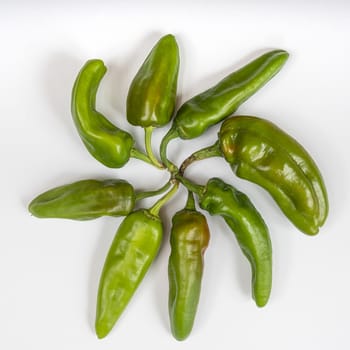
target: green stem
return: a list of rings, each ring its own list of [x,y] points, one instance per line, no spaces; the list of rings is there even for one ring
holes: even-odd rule
[[[159,195],[163,193],[167,190],[168,190],[171,185],[171,183],[169,180],[165,185],[160,188],[156,190],[150,191],[140,192],[136,193],[135,197],[136,201],[142,200],[142,199]]]
[[[152,149],[152,144],[151,142],[153,130],[154,128],[151,126],[145,128],[145,144],[146,152],[153,165],[160,169],[164,169],[164,165],[160,163],[158,159],[155,156]]]
[[[189,191],[188,192],[188,196],[186,204],[185,209],[192,210],[196,210],[194,196],[193,197],[193,192]]]
[[[179,174],[183,175],[187,167],[194,162],[200,160],[206,159],[212,157],[218,157],[222,155],[219,143],[219,141],[217,141],[212,145],[202,149],[195,152],[186,159],[183,162],[180,167]]]
[[[170,191],[157,201],[149,210],[149,212],[153,215],[158,216],[160,210],[162,206],[166,204],[173,196],[177,191],[179,186],[178,182],[175,182],[175,183]]]
[[[174,126],[173,127],[169,129],[169,130],[162,140],[160,147],[160,156],[163,163],[168,169],[173,174],[178,172],[178,170],[177,166],[167,159],[167,147],[170,141],[175,138],[179,136]]]
[[[149,164],[154,165],[147,155],[142,152],[139,150],[135,148],[132,148],[131,150],[131,154],[130,154],[133,158],[141,160]]]
[[[182,176],[178,174],[175,177],[178,181],[182,183],[188,190],[195,193],[199,195],[203,192],[204,188],[204,186],[196,184]]]

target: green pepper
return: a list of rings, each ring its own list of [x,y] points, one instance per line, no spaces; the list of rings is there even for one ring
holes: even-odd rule
[[[191,139],[199,136],[205,132],[209,127],[218,123],[236,111],[239,106],[269,81],[275,75],[279,72],[289,56],[287,52],[282,50],[275,50],[266,53],[251,62],[237,71],[230,74],[211,88],[195,96],[183,104],[178,111],[175,117],[172,128],[173,137],[177,136],[183,139]]]
[[[148,210],[140,209],[129,214],[122,222],[113,241],[105,261],[99,285],[97,301],[96,321],[95,325],[96,333],[99,338],[105,337],[111,330],[126,307],[156,256],[159,249],[162,238],[163,232],[162,224],[158,216],[151,214]]]
[[[198,195],[199,203],[200,207],[208,212],[212,215],[220,215],[225,221],[234,233],[236,238],[243,253],[247,258],[250,263],[252,271],[252,294],[257,306],[261,307],[266,304],[270,296],[272,281],[272,249],[268,229],[263,219],[247,196],[230,185],[227,184],[218,178],[213,178],[208,181],[206,186],[202,186],[194,184],[182,176],[177,175],[177,179],[185,185],[190,190],[194,192]]]
[[[284,213],[295,226],[303,232],[310,235],[316,234],[325,221],[328,213],[328,202],[326,189],[320,172],[312,158],[298,142],[271,122],[260,118],[247,116],[237,116],[226,120],[221,127],[219,134],[219,140],[221,152],[236,174],[240,177],[258,184],[268,191]]]
[[[107,167],[115,168],[119,168],[125,165],[132,154],[134,142],[133,138],[129,133],[118,128],[105,117],[95,109],[95,103],[97,90],[100,82],[106,71],[103,61],[96,59],[88,60],[80,72],[73,87],[71,109],[74,121],[81,138],[91,155]]]
[[[169,281],[169,313],[172,333],[177,340],[183,340],[189,335],[192,329],[199,300],[204,263],[204,253],[208,245],[210,236],[206,219],[204,215],[195,210],[193,197],[190,193],[188,203],[184,209],[176,213],[172,220],[172,226],[170,239],[171,247],[171,253],[169,259],[168,269]]]
[[[29,205],[29,211],[35,216],[41,218],[61,218],[79,220],[85,220],[94,219],[103,216],[123,216],[129,214],[133,209],[135,205],[135,195],[133,187],[127,182],[123,180],[106,180],[102,181],[94,180],[83,180],[55,188],[45,192],[36,197]]]
[[[161,38],[153,48],[138,71],[130,86],[127,98],[127,120],[133,125],[140,126],[144,128],[151,127],[161,127],[167,124],[170,120],[174,111],[176,96],[178,72],[179,70],[179,50],[174,36],[169,34]]]

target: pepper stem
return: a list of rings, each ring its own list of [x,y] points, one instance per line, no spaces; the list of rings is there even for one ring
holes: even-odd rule
[[[188,195],[186,205],[185,204],[185,209],[192,210],[196,210],[194,196],[193,197],[193,192],[189,191],[188,190]]]
[[[150,213],[155,216],[158,216],[159,214],[160,209],[172,198],[177,191],[179,186],[178,182],[176,181],[170,191],[168,192],[153,205],[149,210]]]
[[[178,174],[175,177],[178,181],[184,185],[188,190],[195,193],[199,195],[203,192],[204,188],[204,186],[196,184],[182,176]]]
[[[163,193],[167,190],[168,190],[171,185],[171,183],[169,180],[167,183],[160,188],[156,190],[150,191],[140,192],[136,193],[135,197],[136,201],[142,200],[142,199],[159,195]]]
[[[220,148],[219,141],[217,141],[212,145],[197,151],[184,160],[180,167],[179,174],[183,175],[187,167],[194,162],[200,160],[206,159],[212,157],[217,157],[221,156],[221,152]]]
[[[132,148],[131,151],[130,156],[136,159],[142,160],[143,161],[149,164],[154,165],[148,156],[141,151],[135,148]]]
[[[160,163],[158,159],[155,156],[152,149],[152,141],[151,143],[153,130],[154,128],[151,126],[144,128],[145,132],[145,146],[148,157],[151,161],[154,166],[160,169],[164,169],[164,165]]]
[[[161,142],[160,149],[160,156],[163,163],[168,169],[173,174],[178,172],[178,170],[177,166],[170,161],[167,157],[167,147],[170,141],[175,138],[179,136],[174,126],[172,127],[171,127],[167,133],[163,138]]]

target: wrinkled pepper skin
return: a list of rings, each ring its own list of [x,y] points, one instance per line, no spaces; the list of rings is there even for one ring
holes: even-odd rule
[[[272,283],[272,249],[268,229],[264,221],[247,196],[233,187],[225,183],[221,179],[215,178],[211,178],[208,182],[203,192],[199,198],[199,203],[202,209],[206,210],[212,215],[218,215],[222,216],[235,235],[242,251],[249,261],[252,269],[252,294],[257,306],[262,307],[267,303],[270,295]]]
[[[314,235],[318,233],[319,229],[325,221],[328,213],[328,202],[326,189],[320,172],[312,158],[298,142],[271,122],[260,118],[247,116],[237,116],[229,119],[224,122],[219,133],[219,138],[221,150],[225,158],[237,175],[242,178],[255,183],[267,190],[279,206],[283,212],[298,229],[307,234]]]
[[[72,95],[71,110],[74,122],[81,138],[86,147],[92,156],[106,166],[112,168],[119,168],[123,166],[128,162],[134,142],[133,137],[128,133],[118,128],[113,124],[109,120],[96,110],[95,105],[97,90],[101,80],[106,72],[106,68],[102,60],[94,59],[86,62],[77,77],[73,88]]]
[[[88,220],[97,218],[103,216],[124,216],[129,214],[133,209],[135,205],[135,193],[133,187],[127,182],[123,180],[106,180],[102,181],[94,180],[83,180],[55,188],[45,192],[36,197],[29,205],[29,211],[35,216],[41,218],[60,218],[78,220]]]
[[[129,89],[127,100],[127,119],[131,125],[145,127],[161,127],[167,124],[172,117],[175,106],[179,65],[179,50],[174,36],[169,34],[161,38],[151,51],[137,73],[133,80]]]
[[[181,106],[175,117],[173,127],[176,131],[179,137],[183,139],[191,139],[200,136],[210,127],[218,123],[236,111],[238,107],[263,86],[273,77],[278,73],[288,58],[289,54],[285,51],[281,50],[275,50],[266,53],[251,62],[237,71],[232,73],[211,88],[190,99]]]
[[[199,300],[204,263],[204,253],[208,245],[210,236],[209,230],[205,216],[195,210],[184,209],[178,212],[173,216],[170,241],[171,245],[171,253],[169,259],[168,269],[169,283],[169,312],[171,328],[173,336],[178,340],[183,340],[188,337],[192,329]]]
[[[98,338],[104,338],[111,330],[126,307],[156,256],[160,246],[163,234],[163,228],[159,217],[151,214],[146,210],[141,209],[131,213],[124,219],[119,228],[113,241],[105,261],[100,281],[97,300],[97,304],[95,328]]]

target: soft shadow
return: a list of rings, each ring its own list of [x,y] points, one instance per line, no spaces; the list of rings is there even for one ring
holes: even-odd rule
[[[85,62],[82,61],[64,52],[58,52],[48,57],[46,65],[43,69],[43,87],[45,96],[45,100],[53,111],[54,115],[62,122],[68,133],[73,133],[72,123],[70,111],[71,93],[75,79],[79,71]]]
[[[237,240],[234,233],[221,217],[218,221],[217,219],[215,225],[217,231],[219,231],[218,234],[224,235],[224,238],[222,238],[225,242],[225,247],[228,247],[231,252],[231,259],[226,263],[232,264],[237,278],[234,282],[234,276],[226,276],[227,278],[232,279],[232,286],[235,288],[239,288],[243,294],[249,298],[251,294],[252,287],[251,283],[252,279],[252,275],[250,266],[246,258],[243,254],[240,248]],[[213,235],[217,233],[213,231]]]

